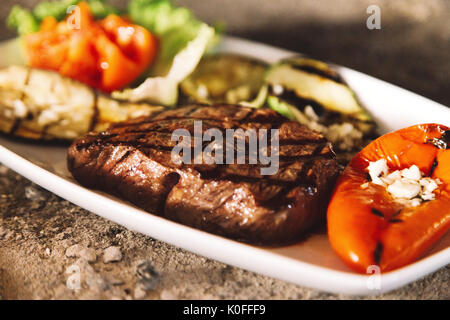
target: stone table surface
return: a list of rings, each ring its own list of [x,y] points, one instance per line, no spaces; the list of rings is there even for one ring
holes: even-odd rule
[[[332,299],[363,298],[324,293],[253,273],[199,256],[127,229],[95,215],[52,194],[0,165],[0,299]],[[413,91],[446,105],[450,105],[450,1],[444,0],[342,0],[338,1],[328,0],[315,1],[291,0],[266,1],[260,0],[184,0],[178,2],[190,8],[202,19],[208,22],[222,21],[226,23],[228,33],[291,49],[356,69]],[[424,278],[400,289],[378,296],[364,297],[370,299],[450,299],[450,265]],[[371,3],[381,7],[381,30],[366,29],[367,8]],[[0,8],[2,22],[14,2],[29,6],[38,2],[33,0],[5,0]],[[70,289],[66,283],[76,285],[76,278],[70,278],[70,271],[81,273],[81,289]],[[2,25],[0,29],[0,39],[6,39],[14,35]],[[111,1],[123,6],[125,1]]]

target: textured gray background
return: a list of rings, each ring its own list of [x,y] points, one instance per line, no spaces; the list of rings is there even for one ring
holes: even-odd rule
[[[130,231],[96,216],[45,191],[0,165],[0,298],[8,299],[21,298],[139,298],[162,299],[185,298],[198,299],[202,298],[301,299],[342,299],[348,296],[327,294],[293,285],[209,260]],[[254,0],[186,0],[178,2],[190,8],[202,19],[208,22],[222,21],[226,23],[228,33],[294,50],[353,68],[396,84],[450,106],[450,1],[444,0],[378,0],[305,1],[285,0],[272,1]],[[450,267],[448,266],[422,280],[387,294],[369,298],[420,299],[450,299]],[[160,275],[158,284],[145,286],[135,270],[143,259],[152,265]],[[381,8],[381,30],[367,30],[365,23],[367,16],[366,9],[369,4],[378,4]],[[74,263],[82,269],[82,290],[69,290],[65,284],[68,276],[65,271]],[[66,256],[66,250],[75,243],[97,257],[96,262],[88,263],[81,258]],[[103,250],[111,245],[118,246],[123,256],[119,262],[103,263]],[[32,0],[11,1],[3,0],[0,9],[2,22],[13,3],[31,5],[37,2]],[[0,40],[14,35],[1,25]],[[111,1],[123,5],[124,1]]]

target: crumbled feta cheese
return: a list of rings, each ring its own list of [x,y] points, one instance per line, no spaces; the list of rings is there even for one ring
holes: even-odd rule
[[[390,184],[391,184],[396,180],[400,179],[401,178],[401,174],[399,170],[397,170],[389,174],[384,178],[387,182],[385,183]]]
[[[419,169],[416,165],[412,165],[410,168],[406,168],[402,170],[401,171],[401,175],[402,177],[414,180],[420,180],[422,175]]]
[[[424,178],[420,180],[420,184],[423,188],[424,192],[429,193],[433,192],[434,190],[438,188],[438,183],[434,180],[431,178]]]
[[[356,146],[360,145],[363,138],[363,133],[351,123],[347,122],[333,124],[327,127],[320,122],[320,118],[317,114],[312,106],[308,105],[304,108],[303,112],[295,108],[295,113],[294,115],[297,121],[311,129],[320,132],[336,147],[342,150],[352,150]],[[272,88],[275,94],[281,94],[283,89],[281,86],[275,85]]]
[[[355,147],[358,143],[363,137],[362,131],[357,130],[351,123],[346,122],[339,124],[334,124],[328,127],[328,128],[324,133],[328,140],[337,145],[340,149],[345,150],[350,150]]]
[[[402,180],[397,180],[393,183],[388,186],[387,185],[387,190],[394,198],[398,198],[411,199],[415,197],[420,193],[421,189],[421,188],[420,184],[416,181],[409,179],[400,179]]]
[[[370,176],[373,183],[381,185],[384,185],[384,182],[379,178],[381,174],[386,175],[388,172],[387,162],[384,158],[374,162],[370,162],[368,167],[369,173]]]
[[[421,198],[425,201],[430,201],[435,199],[435,194],[433,193],[425,193],[421,195]]]
[[[384,158],[374,162],[370,162],[367,169],[373,184],[384,186],[394,199],[400,203],[409,206],[418,206],[424,201],[429,201],[434,200],[436,196],[433,192],[437,189],[439,184],[441,183],[439,179],[433,179],[429,177],[423,177],[421,172],[418,166],[414,165],[408,168],[401,170],[396,170],[390,173],[387,166],[387,162]],[[366,183],[360,186],[364,189],[367,188]]]

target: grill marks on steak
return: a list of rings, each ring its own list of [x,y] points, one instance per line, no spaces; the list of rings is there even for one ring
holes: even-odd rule
[[[296,240],[302,236],[305,231],[324,218],[329,196],[339,171],[337,163],[329,144],[322,135],[287,119],[270,109],[254,109],[228,105],[202,106],[195,105],[163,112],[152,117],[115,124],[103,133],[92,133],[74,142],[68,152],[68,168],[82,185],[107,191],[126,199],[148,211],[160,214],[170,219],[211,232],[240,240],[257,243],[273,244]],[[202,120],[203,133],[210,128],[224,129],[279,129],[279,170],[275,175],[262,176],[260,172],[261,164],[236,164],[175,164],[171,159],[171,151],[178,141],[171,141],[171,134],[175,129],[184,128],[193,134],[195,120]],[[248,145],[246,145],[246,155],[248,159]]]

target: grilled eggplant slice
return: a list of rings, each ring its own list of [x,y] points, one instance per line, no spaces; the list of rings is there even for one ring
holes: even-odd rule
[[[72,140],[92,130],[97,131],[104,130],[112,123],[136,118],[142,116],[149,116],[155,112],[162,111],[164,107],[142,104],[120,102],[99,94],[89,87],[83,84],[53,72],[30,68],[22,66],[11,66],[0,71],[0,131],[9,134],[30,139],[59,140]]]
[[[267,65],[260,61],[246,57],[232,54],[218,54],[207,56],[203,58],[194,72],[186,79],[181,84],[181,91],[184,96],[184,102],[188,102],[205,103],[209,104],[214,103],[226,103],[235,104],[244,101],[249,101],[255,99],[264,83],[264,77]]]

